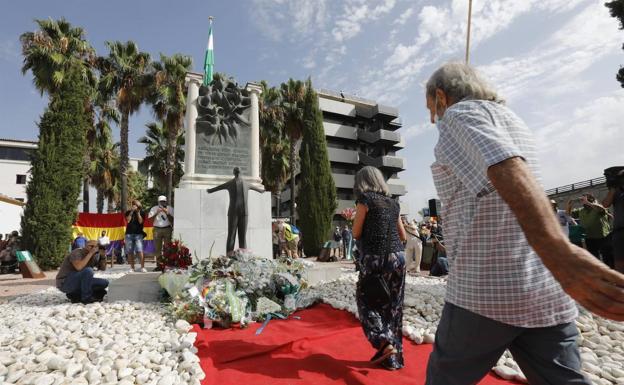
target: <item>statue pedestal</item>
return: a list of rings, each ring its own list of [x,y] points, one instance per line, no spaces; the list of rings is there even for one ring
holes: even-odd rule
[[[227,238],[227,212],[229,204],[229,195],[227,191],[220,191],[210,194],[204,189],[197,188],[202,183],[198,181],[194,189],[186,188],[179,188],[175,190],[175,213],[173,237],[181,239],[193,254],[202,259],[209,257],[212,244],[212,257],[225,255]],[[261,194],[254,191],[249,191],[248,200],[248,208],[247,247],[256,255],[268,258],[272,258],[271,193],[265,193]],[[234,248],[238,250],[238,236]]]

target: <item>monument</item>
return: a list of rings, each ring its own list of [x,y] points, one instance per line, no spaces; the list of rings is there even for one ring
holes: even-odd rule
[[[228,250],[228,208],[230,204],[230,196],[225,190],[208,194],[207,190],[224,184],[232,179],[232,170],[238,167],[241,179],[250,188],[257,191],[264,191],[260,177],[259,121],[259,96],[262,90],[260,85],[250,82],[242,89],[233,80],[218,75],[207,85],[202,84],[203,75],[198,73],[187,73],[187,105],[185,123],[185,172],[179,187],[175,191],[175,208],[174,237],[182,239],[192,252],[201,258],[222,255]],[[271,225],[271,194],[249,194],[247,201],[247,229],[243,244],[257,255],[267,257],[272,256]]]

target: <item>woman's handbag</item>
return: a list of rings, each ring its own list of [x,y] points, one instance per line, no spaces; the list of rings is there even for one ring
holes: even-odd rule
[[[360,289],[368,305],[374,307],[378,307],[381,305],[391,303],[391,293],[388,285],[383,275],[383,269],[387,263],[390,249],[390,245],[391,223],[388,227],[386,242],[386,248],[383,262],[381,266],[381,272],[376,272],[365,275],[360,279]]]

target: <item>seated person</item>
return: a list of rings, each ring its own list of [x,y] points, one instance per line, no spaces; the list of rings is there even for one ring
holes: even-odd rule
[[[80,248],[84,248],[86,246],[87,240],[84,236],[82,232],[79,232],[74,240],[72,244],[72,250]]]
[[[19,234],[17,231],[13,231],[1,250],[0,248],[0,263],[4,268],[8,268],[11,273],[17,266],[17,257],[16,253],[19,248]]]
[[[438,235],[434,235],[432,238],[432,241],[436,249],[436,257],[434,262],[431,267],[430,271],[430,275],[440,277],[448,275],[449,271],[449,266],[445,248],[442,237]]]
[[[78,302],[85,304],[101,301],[106,294],[106,289],[109,283],[107,279],[94,278],[93,266],[98,263],[97,252],[98,254],[97,241],[91,240],[87,242],[86,247],[73,250],[70,254],[66,256],[60,268],[56,278],[56,285],[58,289],[67,294],[67,296],[73,303]]]

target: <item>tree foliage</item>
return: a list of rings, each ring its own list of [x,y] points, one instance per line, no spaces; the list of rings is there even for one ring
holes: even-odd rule
[[[172,192],[179,179],[176,174],[179,170],[177,163],[179,136],[181,135],[186,107],[186,89],[185,80],[186,74],[192,67],[192,60],[190,56],[179,54],[168,56],[161,54],[160,61],[152,63],[153,73],[153,79],[152,83],[154,90],[151,100],[155,116],[164,122],[163,126],[167,129],[165,173],[166,181],[164,186],[168,200],[172,201]]]
[[[109,49],[109,56],[98,58],[98,67],[100,71],[99,87],[101,94],[113,98],[121,119],[120,128],[120,174],[121,178],[120,193],[121,210],[126,211],[128,202],[129,145],[128,141],[129,127],[129,116],[137,111],[141,105],[148,97],[151,90],[149,73],[150,57],[148,53],[141,52],[135,43],[131,41],[124,43],[118,41],[105,43]]]
[[[139,162],[139,166],[147,169],[154,182],[154,188],[161,192],[157,195],[162,195],[162,191],[166,191],[168,182],[167,168],[168,136],[169,133],[165,125],[154,122],[146,124],[146,135],[139,138],[138,142],[145,145],[146,149],[146,156],[143,160]],[[185,140],[184,133],[180,130],[177,134],[175,149],[176,147],[176,152],[172,184],[176,188],[184,172],[182,164],[185,154],[184,150]]]
[[[71,240],[71,226],[77,215],[77,203],[84,174],[83,159],[86,144],[85,135],[89,123],[85,107],[85,102],[89,91],[79,72],[68,71],[65,75],[65,79],[51,98],[49,105],[42,117],[39,126],[40,130],[38,147],[31,160],[31,178],[26,188],[28,198],[22,219],[23,247],[31,252],[42,269],[51,269],[59,266],[65,255]]]
[[[23,75],[30,70],[33,74],[33,83],[43,96],[44,93],[52,94],[59,90],[62,83],[70,71],[78,71],[79,77],[85,80],[91,85],[95,85],[96,81],[92,68],[95,63],[95,51],[85,38],[85,33],[82,28],[73,26],[63,18],[59,20],[45,19],[34,20],[39,27],[38,31],[24,33],[19,37],[22,45],[22,54],[24,58],[22,69]]]
[[[619,28],[624,30],[624,0],[615,0],[605,3],[605,6],[609,9],[611,16],[617,19],[620,23]],[[620,67],[620,68],[616,76],[617,81],[619,82],[624,89],[624,67]],[[622,49],[624,49],[624,45],[623,43]]]
[[[306,255],[318,255],[320,248],[331,230],[333,216],[337,205],[335,184],[331,174],[331,170],[327,150],[327,144],[323,124],[323,116],[318,104],[318,97],[312,86],[311,80],[309,78],[305,85],[306,91],[304,101],[302,142],[300,152],[301,175],[300,182],[300,192],[297,200],[299,213],[301,220],[299,224],[303,234],[304,248]]]
[[[269,87],[266,81],[261,81],[262,91],[263,89],[259,103],[260,137],[261,171],[262,182],[266,190],[278,197],[277,206],[277,216],[280,216],[280,203],[279,198],[289,175],[290,169],[290,139],[284,128],[284,115],[281,103],[281,95],[280,90],[274,87]]]

